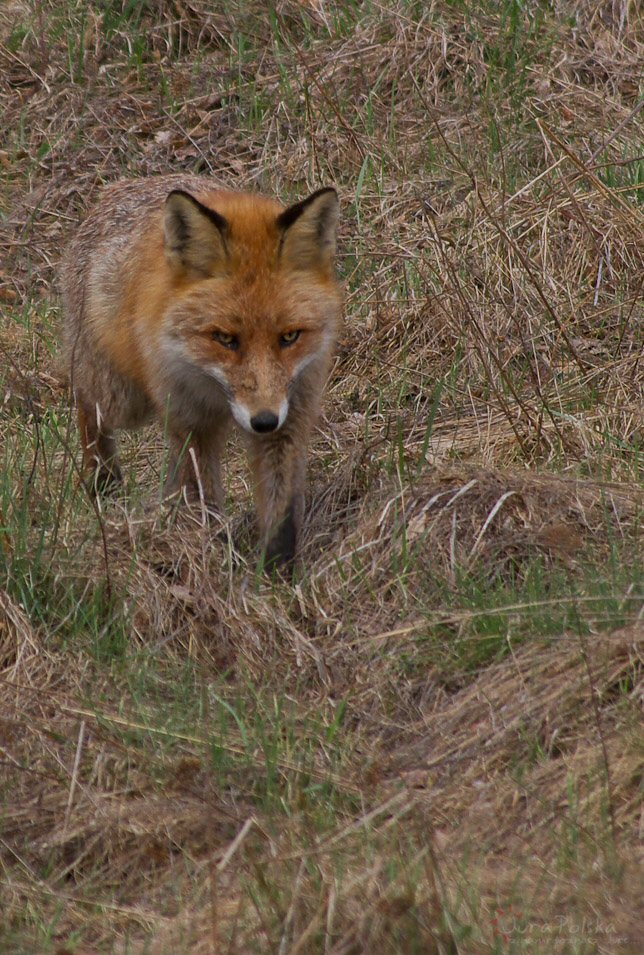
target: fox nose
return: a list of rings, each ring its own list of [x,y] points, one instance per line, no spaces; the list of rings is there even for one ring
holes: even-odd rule
[[[259,433],[266,433],[271,432],[277,429],[279,423],[279,419],[277,415],[270,411],[265,410],[258,413],[251,418],[250,421],[253,430]]]

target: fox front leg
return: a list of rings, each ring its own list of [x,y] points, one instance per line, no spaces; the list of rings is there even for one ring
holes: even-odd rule
[[[264,555],[264,566],[269,571],[279,566],[287,568],[293,566],[304,513],[304,496],[306,469],[306,442],[298,442],[296,435],[281,433],[272,437],[252,441],[250,453],[251,466],[254,474],[256,507]]]
[[[84,465],[84,471],[89,491],[93,494],[108,494],[122,483],[122,477],[116,445],[112,432],[101,419],[98,406],[79,400],[77,410],[79,428]]]
[[[221,458],[226,438],[225,428],[215,432],[188,434],[179,431],[170,433],[170,455],[164,493],[167,497],[178,491],[182,492],[189,503],[199,503],[202,499],[206,506],[222,514],[224,507],[224,493],[221,475]]]

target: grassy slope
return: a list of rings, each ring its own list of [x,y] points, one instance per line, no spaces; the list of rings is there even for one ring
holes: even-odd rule
[[[636,869],[639,771],[637,702],[642,626],[643,144],[642,73],[644,25],[634,4],[413,3],[243,2],[6,3],[0,11],[1,242],[0,583],[0,947],[3,952],[459,953],[638,952]],[[311,464],[311,504],[299,582],[293,587],[256,578],[244,462],[230,449],[230,522],[216,539],[194,515],[157,509],[164,448],[157,430],[123,439],[129,496],[95,512],[79,486],[77,437],[57,367],[55,269],[60,249],[103,181],[172,169],[208,171],[233,185],[293,198],[327,182],[338,185],[343,207],[340,266],[347,290],[346,323]]]

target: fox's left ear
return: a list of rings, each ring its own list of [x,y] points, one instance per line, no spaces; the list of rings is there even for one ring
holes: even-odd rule
[[[338,197],[334,188],[324,188],[314,193],[304,200],[284,210],[277,218],[277,225],[282,233],[280,249],[280,258],[292,268],[304,270],[322,268],[331,269],[336,248],[336,233],[338,217]]]

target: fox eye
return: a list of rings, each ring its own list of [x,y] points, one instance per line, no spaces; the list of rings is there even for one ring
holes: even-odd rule
[[[238,338],[232,334],[218,331],[214,331],[212,334],[212,338],[224,347],[233,350],[237,350],[239,346]]]
[[[301,334],[299,330],[294,330],[285,333],[281,335],[280,340],[280,347],[287,347],[293,344],[298,339]]]

